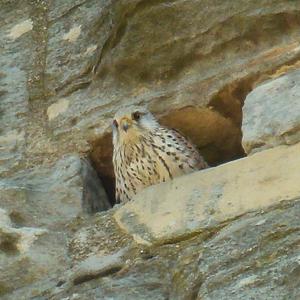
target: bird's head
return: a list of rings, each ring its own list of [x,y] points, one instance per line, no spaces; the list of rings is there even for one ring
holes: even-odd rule
[[[115,147],[123,143],[127,143],[134,142],[141,136],[146,134],[160,126],[154,117],[147,109],[143,107],[133,106],[126,106],[119,109],[116,113],[113,120],[113,143]]]

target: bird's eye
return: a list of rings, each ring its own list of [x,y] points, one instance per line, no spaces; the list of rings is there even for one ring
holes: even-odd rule
[[[141,113],[139,112],[134,112],[132,115],[132,119],[135,119],[133,120],[138,121],[140,119],[141,115]]]
[[[118,122],[115,120],[113,120],[113,124],[117,129],[118,127]]]

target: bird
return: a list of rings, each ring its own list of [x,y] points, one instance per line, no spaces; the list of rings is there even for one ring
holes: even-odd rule
[[[175,129],[170,129],[159,124],[153,114],[144,106],[127,105],[122,107],[116,112],[112,122],[113,160],[113,165],[115,176],[115,193],[116,203],[125,203],[131,200],[135,195],[146,187],[171,180],[176,177],[198,170],[204,169],[208,167],[207,163],[192,143]]]

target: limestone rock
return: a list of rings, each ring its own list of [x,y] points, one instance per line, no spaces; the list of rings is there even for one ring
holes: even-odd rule
[[[126,103],[145,103],[167,126],[173,126],[190,136],[203,152],[212,165],[242,156],[240,123],[242,119],[241,103],[259,75],[273,72],[282,65],[293,63],[299,55],[299,7],[295,1],[280,1],[268,0],[260,3],[244,0],[236,4],[224,1],[220,4],[197,1],[174,1],[167,4],[163,2],[147,2],[139,0],[121,1],[51,1],[25,2],[15,0],[2,3],[0,36],[3,43],[1,61],[3,66],[0,77],[1,112],[3,129],[0,133],[1,148],[0,155],[0,176],[9,175],[16,171],[48,161],[56,161],[64,154],[78,152],[87,154],[91,153],[101,176],[109,185],[114,181],[111,169],[111,144],[109,140],[111,118],[120,105]],[[186,126],[182,120],[188,114],[190,122]]]
[[[259,153],[255,155],[216,167],[193,173],[168,182],[147,188],[136,195],[133,200],[116,211],[115,217],[121,228],[133,236],[137,242],[165,243],[169,240],[176,239],[181,236],[188,235],[194,232],[202,232],[251,211],[266,209],[267,207],[300,197],[299,174],[300,158],[298,154],[300,150],[300,143],[290,147],[279,147]]]
[[[24,294],[24,299],[28,299],[36,293],[50,286],[54,287],[58,282],[52,282],[52,277],[66,269],[68,264],[66,256],[67,248],[67,237],[69,233],[67,224],[77,218],[83,211],[90,213],[108,209],[110,205],[100,181],[87,160],[82,160],[76,155],[64,157],[51,167],[40,167],[17,173],[13,177],[0,180],[0,206],[6,209],[0,209],[0,254],[1,258],[0,287],[0,296],[16,290],[20,293],[15,296],[18,300],[22,294],[22,288],[27,285],[38,286],[28,291]],[[26,272],[19,271],[26,268]]]
[[[165,245],[147,247],[134,244],[128,238],[125,246],[126,250],[123,257],[126,264],[119,272],[92,278],[76,285],[61,286],[58,291],[50,290],[43,294],[42,299],[60,300],[68,297],[72,300],[73,294],[83,300],[102,298],[107,299],[111,298],[119,300],[126,299],[242,299],[250,300],[254,298],[259,300],[270,299],[298,299],[300,295],[299,286],[299,255],[298,251],[300,218],[298,218],[300,211],[300,198],[292,201],[286,201],[266,209],[242,215],[210,229],[187,236],[172,242],[168,241]],[[118,240],[122,237],[122,233],[115,230],[112,214],[97,214],[94,219],[85,223],[85,229],[78,227],[77,239],[86,232],[90,232],[90,236],[86,236],[86,241],[93,244],[97,243],[97,231],[95,227],[104,228],[104,224],[108,222],[113,234],[109,242],[118,246],[105,255],[109,255],[124,250],[124,243],[120,244]],[[101,240],[97,247],[81,245],[77,244],[76,252],[81,250],[89,251],[92,258],[95,254],[101,262],[100,249],[107,251],[107,247],[102,245]],[[108,235],[110,229],[105,229]],[[85,259],[81,260],[85,264]]]
[[[46,228],[28,227],[16,227],[6,211],[0,208],[0,263],[0,297],[16,289],[24,287],[25,285],[32,284],[44,277],[47,271],[53,271],[58,268],[56,267],[57,251],[54,250],[57,244],[53,239],[53,235]],[[47,250],[52,250],[52,255],[46,252],[43,246],[45,239],[46,239],[53,244],[48,245]]]
[[[35,168],[17,173],[15,176],[0,181],[1,198],[1,204],[10,209],[13,215],[20,215],[16,218],[23,219],[22,223],[54,226],[61,222],[65,222],[75,217],[83,211],[90,213],[110,208],[110,204],[97,176],[87,160],[81,160],[77,155],[64,157],[51,167],[43,167]],[[17,202],[12,201],[17,198]]]
[[[30,34],[33,26],[29,7],[24,3],[19,3],[19,9],[13,10],[9,8],[15,5],[1,2],[1,17],[0,26],[1,52],[0,63],[1,67],[0,76],[0,102],[1,120],[0,143],[0,174],[9,172],[14,169],[18,168],[22,160],[24,160],[25,144],[25,130],[27,122],[28,104],[29,93],[27,86],[28,75],[26,71],[30,69],[32,61],[33,40]]]
[[[211,210],[208,199],[203,201],[208,205],[203,213],[208,219],[189,219],[181,228],[172,226],[158,236],[164,245],[153,245],[153,240],[142,233],[150,229],[141,226],[143,220],[122,219],[123,224],[136,224],[127,234],[117,225],[113,215],[118,208],[102,212],[110,207],[101,182],[111,196],[113,192],[112,152],[110,124],[112,116],[122,103],[146,104],[164,125],[179,129],[197,145],[212,166],[245,156],[241,144],[242,105],[246,96],[260,78],[271,76],[282,68],[296,66],[299,59],[299,2],[286,0],[242,1],[223,1],[67,0],[37,1],[3,0],[0,5],[1,70],[0,75],[0,215],[1,238],[0,259],[0,298],[23,300],[100,299],[215,299],[246,299],[270,296],[274,299],[299,299],[297,253],[299,218],[299,203],[287,201],[262,213],[246,213],[276,203],[274,184],[278,183],[280,198],[286,191],[287,200],[296,189],[284,190],[282,185],[295,176],[295,164],[290,173],[275,160],[277,178],[259,176],[267,173],[252,163],[266,164],[271,173],[272,156],[266,154],[193,175],[211,182],[203,182],[217,206],[223,198],[221,194],[225,179],[243,179],[230,194],[238,207],[226,206],[224,212]],[[76,284],[64,285],[73,268],[90,257],[110,256],[126,248],[123,270]],[[191,185],[182,178],[187,190],[182,195],[194,195],[194,201],[205,196],[187,188]],[[290,159],[293,148],[283,152],[288,164],[296,163],[297,155]],[[164,221],[168,218],[162,202],[158,208],[163,210],[156,215]],[[218,170],[237,173],[215,178]],[[252,194],[250,178],[260,190]],[[187,199],[178,199],[178,210]],[[147,205],[139,214],[150,213]],[[177,239],[165,242],[168,235]],[[245,172],[238,177],[240,165]],[[178,222],[185,219],[179,213]],[[279,155],[282,148],[273,151]]]
[[[13,227],[13,225],[6,211],[0,208],[0,250],[7,254],[14,253],[22,253],[27,252],[32,245],[39,236],[48,233],[46,229],[27,227],[17,228]]]
[[[300,69],[286,74],[276,79],[267,82],[257,87],[247,96],[243,109],[243,126],[242,124],[243,138],[242,142],[245,151],[249,154],[282,144],[293,144],[300,141],[300,79]]]
[[[72,298],[75,293],[80,299],[95,299],[100,298],[107,299],[111,298],[116,299],[164,299],[168,289],[167,282],[163,280],[164,266],[164,260],[159,262],[161,266],[151,262],[151,253],[145,248],[138,247],[131,237],[127,235],[121,230],[114,220],[113,215],[114,209],[106,213],[99,213],[77,225],[73,229],[75,233],[70,240],[69,247],[69,255],[72,259],[74,266],[61,274],[57,280],[60,284],[54,289],[49,289],[43,293],[43,299],[55,299]],[[162,269],[162,274],[157,272]]]
[[[298,249],[300,220],[296,217],[300,210],[300,199],[271,208],[271,209],[253,214],[249,214],[225,224],[223,228],[212,232],[208,238],[204,235],[205,242],[200,242],[197,238],[186,243],[184,248],[179,255],[181,263],[176,268],[173,284],[174,288],[170,298],[175,299],[181,299],[189,295],[197,299],[233,299],[238,300],[263,299],[298,299],[300,295],[299,286],[300,281],[299,274],[299,258]]]

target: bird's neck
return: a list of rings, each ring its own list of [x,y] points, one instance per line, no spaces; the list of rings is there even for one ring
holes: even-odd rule
[[[127,133],[121,135],[123,136],[120,136],[118,141],[115,146],[114,144],[115,151],[118,151],[122,149],[124,150],[127,149],[131,149],[133,145],[139,144],[144,137],[145,136],[138,132],[131,133],[133,132],[129,132]]]

